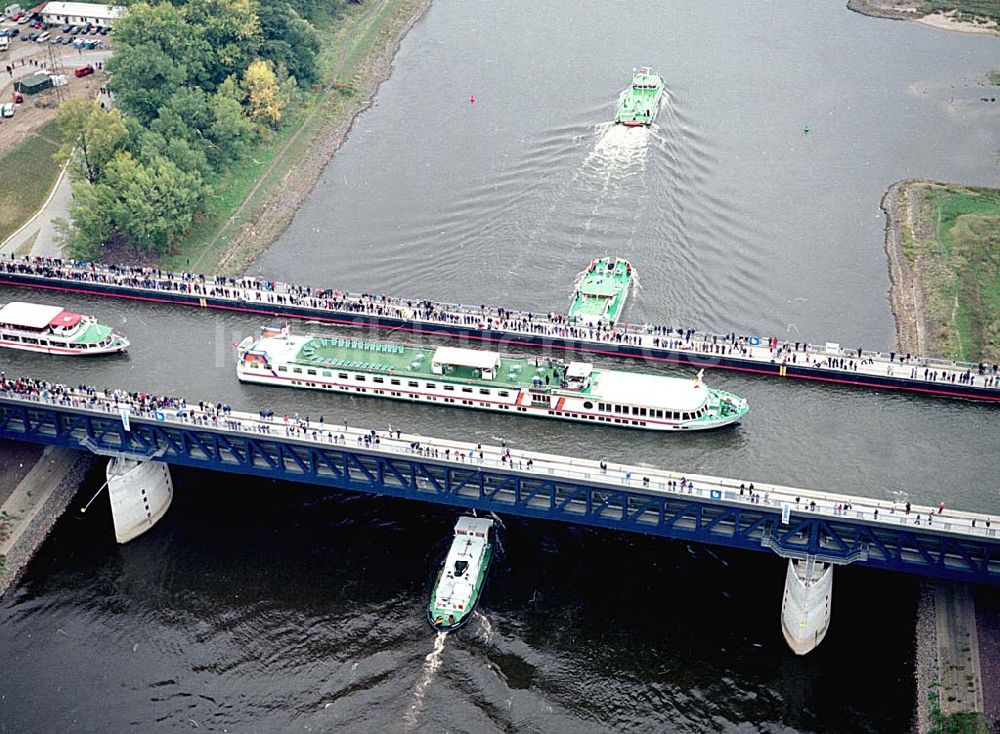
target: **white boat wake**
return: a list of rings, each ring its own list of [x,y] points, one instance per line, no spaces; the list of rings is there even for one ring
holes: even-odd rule
[[[647,157],[651,134],[649,127],[629,127],[608,122],[597,126],[597,139],[593,149],[583,161],[582,167],[588,167],[596,171],[607,171],[614,173],[621,171],[636,163],[643,163]]]
[[[413,700],[403,719],[404,731],[413,731],[417,725],[422,712],[427,688],[433,679],[434,675],[441,665],[441,658],[447,636],[447,632],[438,632],[432,651],[425,658],[425,662],[419,679],[413,690]]]
[[[474,616],[480,623],[484,643],[489,643],[491,641],[492,633],[492,626],[487,617],[477,610],[474,612]]]

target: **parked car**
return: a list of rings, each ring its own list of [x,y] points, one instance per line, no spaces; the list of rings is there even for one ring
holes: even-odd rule
[[[63,40],[63,36],[59,35],[51,38],[51,43],[54,44],[61,44],[62,40]]]
[[[95,70],[93,66],[89,64],[86,64],[75,69],[74,73],[76,77],[80,78],[94,73]]]
[[[39,43],[43,43],[49,40],[50,36],[49,32],[42,32],[35,40]]]
[[[62,45],[67,45],[71,44],[73,40],[71,36],[66,36],[61,40]]]
[[[102,27],[100,30],[100,34],[104,36],[106,36],[109,30],[107,27]]]
[[[10,118],[14,116],[15,107],[13,103],[7,103],[0,106],[0,115],[4,118]]]
[[[32,42],[36,40],[39,34],[35,32],[27,34],[24,38],[25,40],[30,41]]]
[[[79,34],[81,30],[82,29],[78,26],[74,26],[70,29],[69,33],[74,36]]]

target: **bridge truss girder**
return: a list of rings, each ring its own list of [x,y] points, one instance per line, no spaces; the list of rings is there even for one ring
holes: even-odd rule
[[[960,537],[925,526],[884,524],[817,514],[806,509],[792,511],[789,524],[782,525],[780,508],[725,498],[720,491],[711,497],[563,478],[538,471],[521,471],[444,460],[408,453],[393,453],[357,446],[316,442],[287,435],[284,425],[273,424],[271,433],[245,433],[220,426],[183,424],[132,417],[127,432],[118,414],[0,397],[0,437],[102,452],[121,452],[190,467],[316,484],[322,486],[618,530],[757,551],[772,551],[784,557],[801,558],[812,556],[829,563],[855,563],[869,567],[979,583],[1000,584],[1000,538]]]

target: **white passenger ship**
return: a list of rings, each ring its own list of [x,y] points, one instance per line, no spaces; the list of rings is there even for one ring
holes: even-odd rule
[[[346,338],[318,336],[294,336],[284,329],[262,328],[260,337],[247,337],[238,346],[237,376],[242,382],[315,389],[444,405],[649,430],[696,430],[717,428],[734,423],[748,412],[747,400],[703,384],[700,373],[693,380],[599,368],[585,362],[564,362],[548,358],[509,358],[496,352],[450,347],[424,348]]]
[[[67,311],[61,307],[23,302],[10,302],[0,308],[0,346],[15,349],[61,355],[89,355],[113,353],[125,351],[129,346],[128,340],[108,326],[98,323],[94,317]]]

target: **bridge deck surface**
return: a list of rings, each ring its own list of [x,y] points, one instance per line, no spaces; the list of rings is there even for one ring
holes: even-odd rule
[[[279,306],[302,307],[330,313],[331,321],[348,323],[335,316],[344,312],[405,320],[428,331],[438,324],[509,333],[514,344],[519,334],[573,340],[599,355],[602,345],[630,345],[650,353],[616,355],[663,361],[662,350],[674,350],[699,366],[712,367],[725,358],[742,360],[745,365],[731,369],[774,372],[782,366],[789,369],[818,368],[834,373],[821,379],[853,385],[867,377],[895,381],[920,392],[962,395],[963,387],[976,388],[979,394],[964,396],[1000,401],[1000,367],[892,352],[842,348],[839,344],[794,342],[735,334],[718,335],[707,331],[646,324],[636,325],[624,324],[596,329],[568,324],[566,316],[557,313],[539,314],[502,308],[476,307],[395,297],[383,294],[364,294],[300,286],[255,278],[223,278],[170,272],[152,268],[98,265],[43,258],[17,258],[0,254],[0,272],[36,279],[41,287],[46,278],[61,279],[68,291],[80,284],[101,284],[149,292],[152,301],[157,294],[185,294],[194,299],[212,298],[240,309],[253,310],[255,306],[272,310]]]
[[[153,409],[128,408],[131,415],[187,427],[205,426],[215,431],[286,439],[306,444],[327,445],[351,445],[368,453],[422,457],[436,463],[468,467],[487,467],[508,473],[535,477],[560,478],[582,483],[622,487],[656,496],[704,498],[758,507],[770,507],[779,513],[786,504],[791,512],[852,520],[875,526],[911,526],[956,536],[991,538],[1000,537],[1000,524],[996,515],[914,505],[908,508],[905,503],[729,478],[679,472],[659,467],[609,463],[591,458],[562,456],[493,445],[465,443],[387,430],[365,429],[300,420],[293,416],[265,416],[238,411],[202,411],[175,397],[173,406]],[[114,415],[131,402],[125,394],[106,396],[100,391],[81,392],[76,388],[58,386],[58,396],[45,389],[33,389],[27,394],[12,389],[16,382],[9,379],[0,386],[0,398]]]

